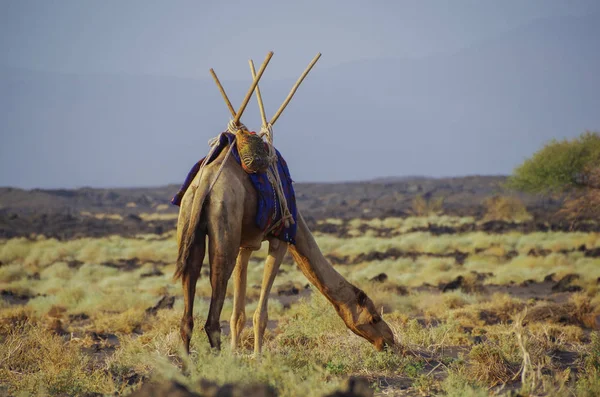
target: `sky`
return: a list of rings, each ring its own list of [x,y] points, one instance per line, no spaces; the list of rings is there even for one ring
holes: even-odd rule
[[[232,78],[247,78],[246,62],[249,57],[261,57],[270,50],[276,51],[278,58],[269,70],[269,77],[295,76],[297,69],[318,52],[326,54],[324,67],[357,60],[382,57],[421,57],[442,52],[450,52],[463,48],[540,18],[562,15],[583,15],[600,10],[600,4],[595,0],[581,1],[532,0],[384,1],[332,1],[312,0],[292,2],[272,1],[201,1],[111,0],[95,1],[65,0],[1,0],[0,8],[0,46],[3,64],[28,68],[75,73],[115,73],[164,75],[182,77],[205,77],[211,67]]]
[[[559,1],[555,0],[365,1],[195,1],[165,0],[91,1],[0,0],[0,68],[7,73],[41,73],[45,76],[76,76],[83,79],[96,79],[100,76],[143,79],[152,78],[200,82],[209,79],[208,68],[214,68],[223,81],[248,83],[247,59],[253,58],[257,66],[269,50],[276,52],[265,76],[272,80],[293,81],[318,51],[324,54],[315,69],[336,74],[346,66],[391,59],[411,62],[448,57],[470,48],[476,48],[536,22],[554,18],[591,16],[600,14],[600,2],[593,0]],[[129,149],[130,158],[119,166],[121,156],[117,150],[111,160],[116,163],[115,168],[82,163],[75,157],[79,149],[71,143],[70,149],[53,159],[51,168],[42,163],[43,156],[29,156],[42,134],[69,128],[50,118],[39,115],[51,112],[47,101],[36,105],[35,96],[28,103],[16,98],[24,93],[4,89],[0,99],[6,105],[0,116],[10,120],[0,125],[0,164],[0,185],[21,187],[134,186],[140,183],[153,184],[176,183],[185,176],[193,157],[163,161],[167,163],[181,160],[177,166],[154,180],[142,175],[144,169],[131,167],[132,162],[143,162],[143,155]],[[445,175],[449,174],[508,173],[536,145],[561,134],[550,130],[546,135],[538,137],[507,161],[478,168],[472,165],[449,168],[446,164],[419,169],[391,169],[382,165],[357,175],[344,175],[343,171],[298,173],[298,180],[328,181],[410,174]],[[60,150],[67,142],[57,133],[57,139],[44,139],[44,151]],[[81,108],[81,118],[89,111],[89,124],[95,124],[99,115],[88,108]],[[84,170],[75,177],[69,173],[74,163]],[[583,113],[580,118],[591,124],[598,120]],[[292,164],[300,164],[300,157],[290,152]],[[295,145],[288,139],[283,148],[291,152]],[[38,120],[34,123],[24,115],[16,117],[15,113],[30,114]],[[218,123],[205,121],[211,126],[225,123],[220,113]],[[571,135],[581,134],[581,126],[575,125]],[[309,92],[319,96],[319,87],[312,86]],[[386,81],[387,75],[367,77]],[[143,139],[145,131],[136,131],[139,140]],[[202,121],[215,115],[201,114]],[[535,124],[535,120],[523,120],[523,123]],[[10,88],[11,75],[4,84]],[[175,152],[167,152],[166,156],[176,157]],[[321,159],[323,168],[328,160]]]

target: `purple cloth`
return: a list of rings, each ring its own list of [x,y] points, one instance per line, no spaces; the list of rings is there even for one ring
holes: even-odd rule
[[[264,231],[269,229],[272,225],[280,221],[282,216],[276,192],[269,181],[266,173],[247,174],[257,192],[257,203],[256,224],[259,229]],[[291,178],[287,164],[277,149],[275,149],[278,159],[277,166],[288,208],[294,220],[295,223],[286,228],[282,221],[270,234],[285,242],[295,244],[297,213],[296,200]],[[194,165],[188,174],[184,183],[178,192],[170,202],[174,205],[180,206],[182,197],[198,172],[203,159]],[[211,157],[206,159],[208,164],[216,159],[224,148],[228,145],[232,143],[235,136],[227,132],[223,132],[219,137],[218,145]],[[241,160],[239,154],[235,145],[233,146],[232,155],[241,167]]]

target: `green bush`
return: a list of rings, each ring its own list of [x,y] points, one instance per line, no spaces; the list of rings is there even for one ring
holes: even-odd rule
[[[534,192],[559,191],[575,187],[586,187],[589,174],[595,171],[600,163],[600,134],[596,132],[586,132],[576,138],[562,141],[552,140],[541,149],[514,170],[513,175],[509,178],[508,187],[521,191]]]

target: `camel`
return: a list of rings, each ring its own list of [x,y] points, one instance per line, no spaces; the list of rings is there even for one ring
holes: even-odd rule
[[[264,271],[259,303],[253,318],[255,340],[254,353],[260,355],[268,318],[268,298],[279,267],[288,249],[300,269],[307,278],[332,304],[349,329],[372,343],[377,350],[383,350],[385,346],[395,345],[392,331],[378,313],[371,299],[361,290],[344,279],[324,257],[298,209],[295,244],[284,242],[257,228],[255,221],[257,206],[257,193],[242,165],[229,156],[230,151],[225,147],[214,161],[202,166],[202,171],[197,173],[182,197],[177,227],[178,251],[177,267],[173,278],[182,280],[184,300],[184,311],[181,322],[180,333],[186,352],[190,353],[190,342],[193,329],[193,307],[196,285],[205,256],[207,238],[212,292],[208,316],[204,328],[212,348],[221,349],[220,335],[221,331],[219,321],[225,297],[228,282],[235,269],[233,311],[231,319],[231,344],[233,351],[237,348],[239,337],[245,324],[245,298],[248,261],[253,251],[259,250],[263,241],[268,241],[269,249]],[[253,82],[238,111],[234,110],[214,71],[210,70],[233,117],[229,128],[238,128],[240,118],[252,94],[256,90],[264,128],[267,132],[267,139],[273,151],[271,128],[291,99],[301,82],[321,55],[316,56],[301,76],[284,102],[268,124],[257,83],[274,53],[270,51],[257,74],[250,60]]]
[[[175,278],[181,278],[185,305],[180,331],[186,351],[190,352],[190,341],[194,326],[193,315],[193,305],[196,285],[205,256],[207,236],[212,293],[209,311],[204,328],[212,348],[220,349],[220,318],[228,282],[235,268],[234,313],[231,320],[232,347],[235,347],[245,320],[243,315],[247,265],[251,252],[260,249],[262,241],[269,240],[269,252],[262,285],[259,304],[254,316],[255,352],[260,353],[267,320],[267,304],[268,296],[280,263],[288,248],[300,269],[307,278],[331,303],[348,328],[371,343],[380,351],[387,345],[395,345],[392,331],[378,313],[373,302],[364,292],[344,279],[324,257],[300,212],[298,210],[296,244],[288,244],[265,235],[255,224],[257,201],[256,192],[245,172],[233,158],[226,158],[224,149],[217,159],[207,165],[203,173],[197,175],[183,197],[179,214],[177,231],[179,252]],[[215,181],[214,176],[223,164],[219,178]],[[213,189],[208,192],[208,187],[214,181]]]

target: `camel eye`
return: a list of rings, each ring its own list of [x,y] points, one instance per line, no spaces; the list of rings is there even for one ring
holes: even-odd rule
[[[371,320],[370,324],[374,325],[378,323],[382,320],[381,317],[377,316],[373,316]]]
[[[361,290],[357,289],[357,302],[359,306],[364,307],[366,304],[368,298],[366,294]]]

